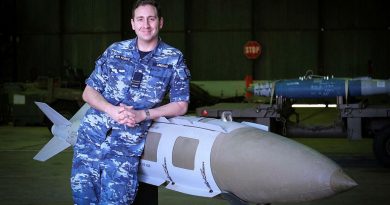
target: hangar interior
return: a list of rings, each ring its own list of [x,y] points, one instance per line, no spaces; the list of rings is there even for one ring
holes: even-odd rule
[[[212,105],[218,102],[235,102],[235,104],[224,104],[225,108],[211,107],[214,111],[242,109],[251,105],[245,97],[245,80],[249,75],[255,83],[267,80],[296,79],[310,71],[315,75],[348,78],[368,77],[386,80],[390,79],[390,2],[386,0],[349,0],[345,1],[325,0],[161,0],[164,24],[160,37],[167,43],[178,48],[184,53],[194,86],[192,90],[192,113],[196,114],[195,109],[207,105]],[[71,199],[68,181],[71,157],[71,150],[46,164],[30,161],[35,154],[51,137],[51,133],[43,127],[47,120],[33,102],[38,101],[47,102],[67,118],[71,117],[81,105],[81,95],[85,78],[93,71],[95,61],[107,47],[114,42],[135,37],[130,25],[132,0],[2,0],[0,4],[0,109],[1,135],[0,158],[8,162],[0,165],[0,204],[71,204]],[[361,126],[361,140],[352,140],[344,135],[348,128],[344,124],[336,134],[342,133],[342,137],[335,136],[303,138],[298,135],[294,139],[317,149],[342,165],[362,185],[345,195],[313,204],[364,204],[368,203],[387,204],[389,195],[390,177],[388,169],[377,163],[372,148],[372,135],[370,127],[376,124],[387,126],[390,115],[389,92],[357,99],[353,112],[367,112],[365,101],[374,102],[374,106],[380,104],[381,108],[369,112],[369,119],[381,119],[377,121],[367,120],[350,121]],[[301,123],[316,128],[320,125],[330,126],[340,122],[340,111],[326,107],[318,109],[284,109],[293,119],[295,111],[299,112]],[[179,203],[196,204],[227,204],[227,202],[197,199],[159,189],[159,204],[172,204],[173,198]],[[255,59],[248,59],[244,54],[244,46],[249,41],[257,41],[261,46],[261,54]],[[390,163],[390,133],[386,132],[380,145],[386,161]],[[340,102],[337,98],[324,100],[306,101],[325,104]],[[256,104],[266,105],[270,102],[268,98],[254,98]],[[286,101],[279,103],[275,101],[274,111],[279,111]],[[274,129],[281,134],[283,129],[278,122]],[[271,124],[276,118],[266,117]],[[341,123],[348,124],[347,120],[341,118]],[[26,167],[35,173],[26,173]],[[12,183],[18,179],[26,179],[16,183]],[[312,132],[308,135],[323,135]],[[40,192],[41,187],[46,194]],[[377,193],[374,189],[382,191]]]
[[[165,21],[161,36],[163,40],[183,51],[186,57],[194,81],[207,80],[219,81],[224,80],[243,80],[246,75],[253,75],[254,79],[263,80],[294,78],[304,74],[309,69],[320,75],[331,75],[339,77],[348,77],[371,76],[375,78],[388,78],[390,61],[388,57],[390,50],[388,0],[356,0],[346,1],[324,0],[269,1],[265,0],[244,0],[240,1],[226,0],[162,0],[162,11]],[[87,0],[83,1],[71,0],[6,0],[1,2],[1,82],[17,82],[34,81],[39,76],[64,77],[66,68],[81,69],[86,76],[92,71],[95,61],[108,45],[114,42],[134,37],[130,24],[130,10],[133,0]],[[256,61],[247,60],[243,54],[243,45],[250,40],[256,40],[262,44],[262,56]]]

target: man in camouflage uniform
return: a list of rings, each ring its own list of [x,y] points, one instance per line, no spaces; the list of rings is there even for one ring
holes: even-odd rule
[[[138,0],[133,7],[133,15],[131,21],[132,27],[138,38],[112,44],[96,62],[95,70],[86,81],[86,87],[83,93],[83,99],[91,105],[82,122],[78,134],[78,139],[74,149],[74,154],[71,178],[71,185],[75,204],[131,204],[134,200],[138,185],[137,176],[139,160],[143,151],[147,130],[150,126],[153,119],[163,116],[175,116],[185,114],[188,108],[189,94],[189,72],[184,62],[182,52],[166,44],[159,39],[158,34],[163,25],[163,21],[158,4],[152,0]],[[170,103],[160,106],[162,99],[169,90]]]

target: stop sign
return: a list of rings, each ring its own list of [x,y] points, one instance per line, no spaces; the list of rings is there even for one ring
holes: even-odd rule
[[[261,53],[262,48],[260,44],[256,41],[248,41],[244,46],[244,47],[243,51],[245,56],[249,59],[255,59],[259,57]]]

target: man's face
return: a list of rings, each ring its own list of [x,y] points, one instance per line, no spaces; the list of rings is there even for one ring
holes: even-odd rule
[[[131,19],[132,28],[135,32],[138,37],[138,41],[142,41],[145,43],[149,43],[158,39],[158,34],[163,25],[163,18],[159,19],[157,15],[157,10],[154,6],[148,5],[143,5],[145,6],[140,6],[134,10],[134,17],[135,18]]]

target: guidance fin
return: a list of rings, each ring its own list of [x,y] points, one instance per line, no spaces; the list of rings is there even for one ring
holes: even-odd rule
[[[71,125],[71,122],[65,118],[60,114],[48,105],[45,103],[39,102],[35,102],[35,103],[48,118],[56,125]]]
[[[39,152],[37,155],[35,155],[33,159],[40,161],[45,161],[55,155],[62,151],[72,145],[70,144],[60,137],[54,136]]]

